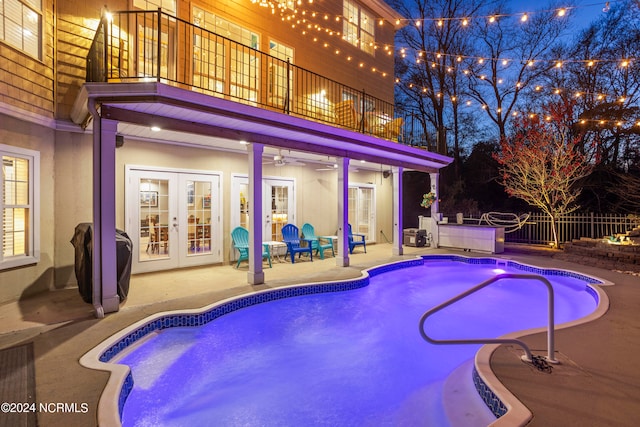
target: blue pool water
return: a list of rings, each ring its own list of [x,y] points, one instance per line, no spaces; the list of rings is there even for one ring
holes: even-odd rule
[[[369,286],[349,291],[301,296],[273,301],[237,310],[200,327],[167,329],[140,342],[117,362],[131,366],[134,386],[125,404],[122,419],[124,426],[192,426],[199,425],[244,426],[357,425],[448,426],[442,403],[442,385],[449,374],[474,356],[479,345],[434,346],[421,339],[418,329],[419,317],[428,309],[495,275],[495,265],[476,265],[450,261],[427,261],[425,265],[397,270],[372,277]],[[514,331],[547,326],[547,289],[538,281],[504,280],[482,290],[430,317],[424,327],[434,339],[495,337]],[[556,296],[556,325],[583,317],[595,310],[597,302],[582,280],[554,275],[546,277],[553,283]],[[508,272],[520,273],[524,271],[499,267]]]

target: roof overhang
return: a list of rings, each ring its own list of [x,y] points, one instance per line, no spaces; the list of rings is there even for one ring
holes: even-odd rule
[[[446,156],[352,131],[290,115],[203,94],[157,82],[145,83],[85,83],[72,111],[72,119],[79,124],[87,121],[89,114],[89,100],[94,101],[103,118],[150,128],[156,126],[168,131],[202,136],[201,141],[191,137],[192,145],[215,147],[211,140],[258,143],[273,147],[335,157],[342,157],[427,172],[434,172],[451,163],[452,159]]]
[[[389,22],[393,25],[396,31],[405,26],[406,25],[405,18],[388,4],[382,0],[365,0],[363,3],[369,7],[377,14]]]

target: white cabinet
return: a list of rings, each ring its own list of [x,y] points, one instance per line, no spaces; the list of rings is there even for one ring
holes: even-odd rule
[[[502,253],[504,250],[504,227],[492,227],[475,225],[453,224],[441,224],[438,225],[438,246],[457,248],[458,249],[479,251],[493,253]]]

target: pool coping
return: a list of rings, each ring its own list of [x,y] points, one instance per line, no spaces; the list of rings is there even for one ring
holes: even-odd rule
[[[595,277],[563,269],[534,267],[523,263],[497,257],[485,258],[474,258],[457,255],[420,255],[413,259],[403,260],[383,264],[363,270],[360,277],[342,280],[305,283],[278,287],[248,293],[224,299],[197,309],[183,309],[159,312],[134,323],[106,339],[82,356],[78,362],[86,368],[110,372],[110,376],[99,400],[97,417],[98,425],[121,426],[121,416],[124,405],[133,385],[133,379],[129,366],[114,363],[114,359],[126,348],[151,334],[170,327],[201,326],[227,313],[256,304],[295,296],[351,290],[367,286],[370,278],[386,272],[423,264],[426,259],[446,259],[474,263],[499,263],[525,267],[534,271],[561,271],[584,278],[597,279],[602,287],[613,283]],[[499,418],[490,425],[501,426],[525,425],[532,416],[530,411],[511,393],[505,388],[492,371],[489,363],[491,355],[500,345],[485,345],[476,354],[473,373],[473,380],[478,392],[492,412]],[[587,317],[560,325],[556,325],[556,329],[568,327],[594,320],[606,313],[608,306],[608,296],[597,286],[588,285],[594,290],[599,302],[597,310]],[[546,328],[537,328],[518,332],[501,337],[519,337],[546,330]],[[602,302],[606,302],[606,307],[601,310]]]
[[[497,418],[488,427],[522,427],[527,425],[533,416],[530,410],[509,390],[503,384],[495,374],[490,365],[491,356],[502,344],[485,344],[478,351],[474,359],[474,367],[472,375],[475,388],[486,405]],[[434,259],[448,259],[471,263],[483,263],[488,260],[500,260],[502,264],[525,267],[527,271],[534,273],[549,272],[565,272],[574,277],[596,279],[601,283],[590,283],[586,286],[597,300],[596,310],[587,316],[576,320],[554,325],[554,330],[563,329],[590,322],[601,317],[609,310],[609,298],[601,286],[614,286],[613,282],[598,277],[577,272],[567,269],[537,267],[518,261],[513,261],[507,258],[490,257],[486,258],[474,258],[457,255],[430,255],[422,256]],[[547,331],[547,326],[513,332],[499,337],[505,339],[517,339],[530,335]]]

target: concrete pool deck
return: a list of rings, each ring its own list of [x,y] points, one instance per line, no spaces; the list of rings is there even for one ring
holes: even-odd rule
[[[292,284],[360,277],[362,270],[372,266],[431,253],[449,253],[474,257],[491,255],[439,249],[405,247],[405,256],[393,257],[388,243],[367,246],[367,255],[358,250],[351,257],[351,267],[336,268],[334,258],[300,262],[295,264],[275,262],[272,269],[266,269],[266,284],[252,287],[246,284],[246,267],[237,270],[230,266],[202,267],[175,271],[132,276],[129,296],[119,312],[100,319],[94,319],[90,305],[83,302],[76,289],[67,289],[36,296],[0,306],[0,349],[33,342],[35,361],[36,403],[87,403],[89,411],[38,413],[38,426],[96,425],[97,404],[108,377],[107,373],[83,368],[78,362],[80,357],[108,337],[137,321],[157,312],[180,309],[198,308],[229,297],[253,291]],[[640,368],[636,362],[640,349],[640,320],[637,313],[640,306],[640,277],[560,260],[553,257],[554,251],[508,246],[502,257],[541,267],[567,269],[602,278],[615,284],[604,289],[610,300],[609,311],[594,322],[556,331],[556,351],[562,364],[554,367],[551,374],[539,372],[520,361],[518,349],[508,346],[501,346],[491,357],[491,366],[499,379],[533,414],[530,426],[640,426]],[[537,355],[546,353],[546,333],[525,336],[524,340]]]

